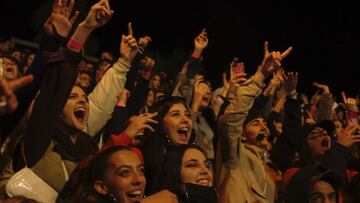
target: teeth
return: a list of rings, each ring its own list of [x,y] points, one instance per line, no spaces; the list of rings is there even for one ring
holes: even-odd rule
[[[188,129],[190,128],[185,127],[179,128],[178,132],[179,131],[186,132],[190,130]]]
[[[85,111],[85,108],[83,107],[79,107],[74,110],[76,111],[80,111],[78,110]]]
[[[136,191],[128,192],[127,195],[134,198],[140,198],[142,195],[142,191],[140,190],[134,190]]]
[[[199,183],[201,185],[208,185],[209,183],[210,182],[206,179],[201,179],[196,182]]]
[[[141,190],[135,190],[137,191],[133,191],[128,194],[135,195],[141,195],[142,194]]]

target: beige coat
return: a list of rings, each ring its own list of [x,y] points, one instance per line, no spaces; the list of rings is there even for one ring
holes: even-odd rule
[[[266,171],[264,151],[256,146],[241,143],[240,136],[243,131],[243,123],[249,111],[253,104],[255,98],[260,95],[261,90],[264,85],[259,79],[253,76],[238,88],[230,90],[228,98],[231,102],[223,114],[219,119],[220,148],[222,160],[217,159],[217,170],[216,185],[219,196],[219,203],[249,203],[262,202],[260,203],[274,202],[275,196],[275,183]]]

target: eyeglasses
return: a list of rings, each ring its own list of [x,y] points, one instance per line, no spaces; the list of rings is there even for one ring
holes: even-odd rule
[[[320,137],[328,136],[328,135],[327,131],[321,128],[316,128],[309,134],[308,139],[316,139]]]

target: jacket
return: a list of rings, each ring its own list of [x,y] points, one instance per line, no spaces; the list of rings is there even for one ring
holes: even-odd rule
[[[228,99],[230,103],[225,110],[224,114],[219,117],[218,124],[221,156],[221,160],[217,160],[217,170],[216,185],[219,196],[218,202],[221,203],[270,202],[274,202],[275,196],[275,184],[271,177],[266,171],[266,163],[267,159],[266,152],[254,145],[250,145],[241,143],[240,136],[243,132],[243,124],[246,117],[253,104],[256,97],[260,95],[261,90],[264,85],[260,80],[253,76],[239,87],[229,91]]]

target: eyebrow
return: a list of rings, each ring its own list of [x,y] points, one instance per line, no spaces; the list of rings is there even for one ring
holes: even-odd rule
[[[192,159],[185,161],[185,164],[189,162],[200,162],[196,159]]]
[[[124,165],[120,166],[116,168],[115,172],[117,173],[118,172],[122,169],[124,168],[128,169],[132,169],[133,167],[130,165]],[[136,169],[137,167],[137,169],[145,166],[143,165],[145,164],[140,164],[138,165],[137,165]],[[116,167],[115,165],[112,166]]]

